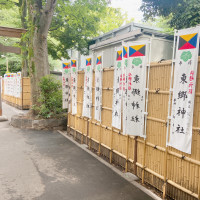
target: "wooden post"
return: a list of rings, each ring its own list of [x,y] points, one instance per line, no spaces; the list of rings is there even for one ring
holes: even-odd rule
[[[110,150],[110,163],[112,163],[112,158],[113,144],[113,128],[112,126],[111,134],[111,138],[110,141],[111,139]]]
[[[88,142],[89,130],[89,119],[87,119],[87,125],[86,138],[86,143],[88,146]]]
[[[76,133],[77,127],[76,126],[76,122],[77,118],[76,120],[76,115],[74,115],[75,119],[75,123],[74,132],[74,140],[76,140]]]
[[[199,167],[199,176],[198,189],[198,199],[200,199],[200,165]]]
[[[0,116],[2,116],[2,95],[1,95],[1,82],[0,82]],[[2,81],[2,80],[1,80]]]
[[[81,144],[83,144],[83,139],[85,127],[85,120],[83,116],[82,120],[83,118],[83,123],[84,123],[81,136]]]
[[[144,145],[144,152],[143,163],[142,176],[142,184],[144,184],[145,168],[146,156],[146,152],[145,154],[146,150],[146,140],[145,138]]]
[[[137,160],[137,143],[138,145],[137,140],[138,137],[137,136],[133,139],[135,140],[134,151],[134,174],[137,175],[137,164],[136,166]]]
[[[89,149],[91,149],[91,132],[93,131],[89,131]],[[91,126],[92,124],[90,120]]]
[[[99,142],[98,153],[99,157],[101,153],[101,139],[102,131],[102,127],[100,123],[100,127],[99,125],[100,129]]]
[[[168,146],[167,146],[165,151],[164,166],[164,177],[163,192],[163,199],[165,199],[166,195],[167,180],[167,160],[168,150]]]
[[[129,153],[128,155],[129,147],[129,135],[127,135],[126,149],[126,159],[125,172],[129,171],[128,170],[128,161]]]

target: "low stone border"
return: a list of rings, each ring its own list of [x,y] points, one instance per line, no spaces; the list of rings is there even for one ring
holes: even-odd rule
[[[65,117],[57,119],[40,119],[38,120],[25,118],[24,115],[13,115],[11,119],[11,124],[13,127],[25,129],[43,130],[66,130],[67,128],[67,118]]]

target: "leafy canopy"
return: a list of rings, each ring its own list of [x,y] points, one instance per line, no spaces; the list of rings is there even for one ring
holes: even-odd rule
[[[152,19],[157,16],[170,17],[171,15],[171,19],[169,22],[170,26],[177,29],[186,28],[199,24],[200,18],[200,11],[199,13],[200,7],[200,0],[143,0],[143,2],[141,8],[144,14],[144,18],[147,20],[148,19]]]

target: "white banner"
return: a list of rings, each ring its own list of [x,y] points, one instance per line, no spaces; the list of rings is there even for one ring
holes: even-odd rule
[[[70,82],[71,76],[70,65],[70,61],[66,60],[67,61],[63,61],[62,66],[62,86],[63,102],[63,109],[69,109],[70,101],[71,101],[70,94]]]
[[[116,58],[115,56],[114,73],[114,77],[113,92],[113,96],[112,113],[112,126],[118,129],[121,129],[121,115],[122,97],[123,86],[122,84],[123,80],[122,75],[122,47],[116,49],[115,54]]]
[[[103,67],[103,53],[102,53],[98,55],[97,56],[95,70],[95,118],[96,120],[101,122],[101,117],[102,101],[102,83],[103,75],[102,77]]]
[[[75,60],[71,60],[71,91],[72,95],[71,93],[72,97],[72,113],[73,115],[77,114],[77,80],[78,82],[77,77],[78,67],[77,60],[73,59]]]
[[[198,60],[199,38],[200,27],[197,27],[178,31],[177,35],[178,37],[176,51],[175,59],[174,80],[171,117],[170,140],[168,145],[186,153],[191,154],[192,133],[193,119],[193,113],[195,93],[196,76],[197,72]]]
[[[22,76],[21,78],[21,72],[17,72],[15,79],[15,90],[14,88],[15,93],[15,97],[20,98],[21,96],[22,87],[21,86],[21,80]]]
[[[0,80],[1,88],[1,94],[2,92],[2,76],[0,76]]]
[[[92,87],[93,71],[93,56],[89,56],[87,57],[86,58],[85,74],[84,77],[84,90],[83,105],[83,109],[82,116],[84,116],[90,118],[91,118],[92,104]]]
[[[127,75],[126,71],[128,66],[128,49],[127,44],[123,44],[125,43],[121,44],[123,45],[123,52],[122,69],[122,80],[123,96],[123,134],[127,133],[126,132],[127,122],[127,111],[126,113],[127,109]]]
[[[129,52],[128,65],[126,72],[127,74],[127,99],[126,116],[127,114],[126,134],[131,135],[145,137],[144,134],[144,121],[145,103],[145,99],[146,77],[147,65],[146,48],[146,44],[142,43],[136,43],[132,42],[134,43],[128,43]]]

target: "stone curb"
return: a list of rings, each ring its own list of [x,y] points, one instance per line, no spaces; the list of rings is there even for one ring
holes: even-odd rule
[[[14,127],[24,129],[41,130],[66,130],[67,118],[64,117],[59,119],[46,119],[36,120],[24,118],[22,116],[24,115],[15,115],[11,117],[11,122],[10,124]]]

